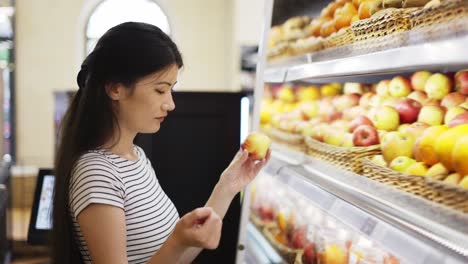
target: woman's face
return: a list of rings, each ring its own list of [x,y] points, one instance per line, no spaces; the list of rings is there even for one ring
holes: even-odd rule
[[[110,90],[109,94],[114,101],[117,116],[120,127],[134,133],[154,133],[159,130],[162,123],[170,111],[175,110],[175,104],[172,97],[172,90],[177,81],[178,73],[178,66],[174,64],[164,70],[150,74],[137,81],[133,90],[120,86]]]

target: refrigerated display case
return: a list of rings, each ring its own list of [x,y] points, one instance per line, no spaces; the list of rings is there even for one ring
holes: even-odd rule
[[[451,82],[459,82],[459,77],[453,75],[468,67],[468,0],[427,1],[408,1],[368,0],[378,8],[361,17],[360,5],[367,5],[366,1],[323,1],[311,3],[310,7],[290,14],[286,21],[279,21],[274,12],[284,5],[304,5],[304,1],[269,1],[265,3],[265,20],[263,37],[259,46],[252,131],[262,130],[273,139],[272,158],[266,167],[244,193],[237,258],[238,263],[468,263],[468,207],[461,166],[449,167],[442,156],[438,161],[448,171],[429,176],[428,171],[437,164],[426,162],[427,155],[414,156],[416,140],[422,136],[423,130],[413,134],[404,130],[415,123],[424,123],[424,129],[439,126],[447,130],[454,130],[445,113],[455,106],[463,108],[460,113],[466,113],[466,97],[460,86],[456,91]],[[343,104],[338,93],[323,102],[317,102],[313,112],[317,115],[321,108],[333,105],[337,113],[311,125],[317,127],[322,121],[331,127],[324,133],[329,135],[345,126],[346,134],[352,138],[348,123],[358,115],[351,108],[366,103],[366,109],[389,107],[395,110],[399,118],[398,126],[389,127],[389,122],[377,123],[378,110],[372,112],[371,125],[379,128],[378,141],[368,145],[352,141],[346,147],[344,138],[336,147],[335,141],[305,135],[301,122],[312,122],[307,113],[298,111],[300,121],[291,126],[277,118],[277,129],[271,124],[276,118],[260,116],[266,97],[275,98],[284,86],[295,93],[305,87],[323,91],[321,87],[339,84],[343,97],[358,93],[357,104]],[[400,76],[409,82],[414,72],[428,71],[450,81],[450,89],[440,98],[423,89],[422,93],[432,99],[423,102],[416,96],[409,96],[414,87],[402,95],[395,93],[388,96],[401,98],[386,101],[378,99],[376,87],[382,81]],[[413,137],[411,153],[407,155],[420,169],[397,171],[400,167],[390,164],[389,155],[383,152],[385,133],[398,133]],[[408,98],[419,103],[418,114],[407,121],[398,108],[398,101]],[[318,35],[311,30],[316,20],[322,18],[341,26],[334,33]],[[443,109],[441,121],[434,121],[418,115],[426,106]],[[463,102],[454,103],[444,98],[450,92],[463,94]],[[290,108],[289,119],[302,104],[291,100],[281,109]],[[372,158],[381,155],[386,165],[375,169],[377,163]],[[349,22],[342,11],[335,10],[345,6],[350,13]],[[350,116],[349,121],[338,123],[344,116]],[[306,49],[297,49],[297,45],[308,45]],[[467,131],[458,134],[467,138]],[[290,100],[287,93],[283,99]],[[290,30],[286,37],[284,30]]]

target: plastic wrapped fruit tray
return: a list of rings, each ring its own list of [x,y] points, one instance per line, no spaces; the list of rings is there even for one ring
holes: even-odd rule
[[[339,47],[347,45],[354,43],[354,33],[350,26],[345,29],[342,29],[328,37],[324,40],[324,47],[327,48],[332,48]]]
[[[275,237],[279,233],[279,229],[275,226],[276,227],[270,227],[263,229],[263,232],[265,236],[270,243],[277,252],[284,258],[287,263],[299,263],[295,261],[300,253],[301,254],[302,250],[294,249],[288,247],[279,242]]]
[[[304,143],[304,137],[300,134],[296,134],[280,130],[280,129],[275,128],[271,128],[270,130],[264,131],[274,142],[287,146],[287,147],[298,151],[305,152],[306,150]]]
[[[333,164],[344,169],[352,171],[356,173],[361,174],[363,167],[362,159],[366,157],[371,157],[375,155],[380,155],[381,150],[379,145],[375,145],[367,147],[342,147],[330,145],[316,140],[310,137],[305,137],[305,143],[307,147],[307,154],[313,157],[321,159]]]
[[[363,175],[373,180],[389,185],[393,186],[399,189],[449,207],[468,214],[468,191],[455,185],[447,184],[441,181],[442,177],[436,177],[432,178],[428,177],[415,176],[407,175],[373,163],[369,158],[364,158],[362,162],[364,166],[362,174]]]
[[[251,212],[249,215],[250,221],[260,230],[264,230],[262,229],[267,228],[273,226],[274,226],[274,223],[272,221],[268,222],[263,221],[260,217],[258,217],[255,213]]]

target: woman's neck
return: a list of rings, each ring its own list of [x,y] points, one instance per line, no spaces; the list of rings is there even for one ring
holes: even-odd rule
[[[119,130],[115,128],[112,138],[105,143],[102,147],[119,156],[126,159],[133,160],[138,159],[138,155],[135,151],[133,142],[136,136],[136,133],[133,133],[124,128],[120,127],[120,133]]]

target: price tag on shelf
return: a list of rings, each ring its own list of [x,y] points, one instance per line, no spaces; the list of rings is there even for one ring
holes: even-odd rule
[[[372,234],[374,230],[377,225],[377,221],[374,219],[370,217],[367,217],[360,229],[363,233],[370,237]]]

